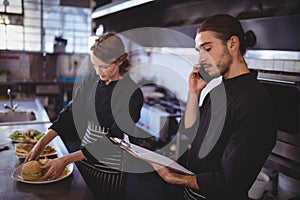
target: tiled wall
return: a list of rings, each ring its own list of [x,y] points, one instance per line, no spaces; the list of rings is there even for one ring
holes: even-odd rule
[[[162,84],[176,94],[178,98],[184,101],[186,100],[187,94],[188,77],[193,64],[197,62],[199,55],[194,49],[168,49],[168,52],[172,52],[175,54],[173,55],[166,53],[163,49],[152,51],[151,50],[148,54],[146,52],[133,55],[131,59],[133,66],[138,66],[138,70],[134,69],[133,74],[136,78],[137,81],[144,79],[157,82]],[[267,51],[250,51],[245,55],[245,59],[248,64],[249,68],[272,72],[266,74],[272,75],[272,73],[280,74],[280,72],[289,72],[293,73],[293,76],[300,76],[300,52]],[[279,79],[283,78],[281,75]],[[157,68],[153,67],[154,64]]]
[[[287,72],[300,73],[300,60],[293,60],[275,59],[265,59],[253,58],[249,58],[245,57],[245,59],[248,64],[249,68],[256,69],[266,70],[282,72]]]
[[[267,50],[248,50],[246,53],[245,58],[248,64],[249,68],[250,68],[273,71],[278,72],[300,73],[300,52],[293,51],[289,51]]]
[[[29,60],[29,56],[28,54],[20,53],[5,53],[1,52],[0,55],[0,70],[7,70],[10,72],[8,76],[8,80],[19,80],[24,81],[29,80],[30,76],[30,69]]]

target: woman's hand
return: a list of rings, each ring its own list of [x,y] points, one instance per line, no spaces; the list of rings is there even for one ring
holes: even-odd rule
[[[63,172],[65,170],[66,166],[65,162],[63,161],[63,157],[59,157],[61,158],[52,159],[54,160],[49,160],[46,164],[41,167],[43,169],[47,169],[47,170],[46,174],[42,177],[40,178],[43,180],[53,180],[59,178]]]
[[[44,146],[40,143],[36,143],[38,144],[35,144],[33,148],[31,150],[26,157],[24,162],[26,162],[34,160],[38,160],[40,156],[40,154],[44,148]]]
[[[55,159],[51,160],[41,168],[44,169],[48,169],[48,170],[45,175],[40,179],[44,180],[48,180],[48,179],[52,180],[57,178],[60,177],[64,170],[66,166],[70,163],[76,162],[80,160],[86,159],[86,158],[80,149],[78,151],[71,153]]]
[[[26,157],[24,162],[27,162],[33,160],[38,160],[41,152],[42,152],[45,147],[53,138],[57,136],[57,133],[53,129],[49,129],[47,133],[41,138],[38,141],[34,146],[31,151],[30,151]]]

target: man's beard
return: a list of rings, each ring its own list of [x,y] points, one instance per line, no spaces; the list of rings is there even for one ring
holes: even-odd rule
[[[224,44],[223,52],[221,56],[219,58],[217,64],[216,62],[216,67],[217,67],[219,71],[219,75],[222,75],[223,76],[227,71],[228,73],[229,67],[233,62],[233,59],[228,50],[226,46]]]

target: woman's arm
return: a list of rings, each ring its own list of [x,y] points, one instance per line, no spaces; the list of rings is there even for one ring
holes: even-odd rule
[[[43,150],[46,145],[54,138],[57,136],[57,132],[55,130],[51,129],[49,129],[47,133],[41,138],[39,140],[34,146],[32,150],[29,153],[25,159],[25,162],[33,160],[35,160],[39,159],[40,154]]]
[[[63,172],[66,166],[71,163],[76,162],[81,160],[86,159],[84,155],[81,150],[74,152],[63,156],[55,159],[51,160],[43,166],[42,165],[42,169],[46,169],[49,168],[47,172],[42,178],[44,180],[52,180],[58,178]]]

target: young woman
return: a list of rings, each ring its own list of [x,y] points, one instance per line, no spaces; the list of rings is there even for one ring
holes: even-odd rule
[[[130,66],[123,42],[117,35],[110,33],[106,33],[98,38],[95,43],[91,48],[90,57],[95,70],[88,76],[84,80],[78,89],[73,99],[60,113],[58,117],[51,126],[43,138],[41,138],[24,161],[37,160],[41,151],[52,139],[58,135],[62,138],[68,149],[72,153],[52,160],[46,164],[43,168],[49,168],[48,172],[44,175],[43,179],[53,179],[57,178],[69,163],[76,162],[79,169],[87,184],[97,199],[122,199],[125,187],[126,175],[123,171],[124,166],[123,151],[121,150],[110,141],[109,137],[116,137],[123,138],[125,132],[129,134],[135,130],[135,124],[139,119],[141,110],[143,103],[143,95],[137,84],[130,78],[128,73]]]

